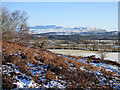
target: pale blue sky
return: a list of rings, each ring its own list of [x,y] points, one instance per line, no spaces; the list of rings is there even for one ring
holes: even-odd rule
[[[113,30],[117,31],[118,29],[118,3],[116,2],[6,2],[2,3],[2,6],[7,8],[11,11],[17,10],[26,11],[30,17],[29,20],[28,24],[32,26],[39,25],[55,25],[72,26],[87,26],[100,28],[108,30]]]

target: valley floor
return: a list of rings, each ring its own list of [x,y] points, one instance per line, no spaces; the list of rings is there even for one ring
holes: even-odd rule
[[[78,50],[72,50],[68,49],[70,50],[66,49],[48,49],[51,51],[55,53],[67,55],[77,56],[81,56],[85,57],[93,55],[97,56],[95,57],[98,58],[99,58],[99,54],[98,56],[97,51],[92,51]],[[120,60],[118,59],[120,59],[119,54],[120,56],[120,52],[106,52],[106,55],[105,60],[109,60],[119,62],[120,64]]]

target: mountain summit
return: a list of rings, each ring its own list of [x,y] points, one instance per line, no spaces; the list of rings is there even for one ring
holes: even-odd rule
[[[62,35],[70,35],[84,33],[84,32],[91,33],[96,33],[94,34],[99,33],[103,33],[108,32],[106,30],[102,29],[95,28],[89,27],[66,27],[58,25],[38,25],[40,26],[36,26],[30,27],[30,33],[33,34],[43,34],[48,33],[46,34],[50,33],[48,34]]]

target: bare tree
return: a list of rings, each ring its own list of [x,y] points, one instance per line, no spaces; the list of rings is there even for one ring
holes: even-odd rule
[[[20,29],[18,33],[17,39],[18,43],[22,44],[23,45],[29,45],[30,44],[30,40],[29,27],[26,25],[21,25]]]
[[[17,42],[22,44],[24,43],[25,45],[25,43],[30,41],[26,38],[29,38],[30,40],[29,33],[29,27],[27,23],[28,18],[27,13],[23,11],[24,12],[22,12],[18,10],[13,12],[9,12],[6,8],[2,8],[2,15],[1,13],[2,17],[2,23],[1,21],[2,29],[2,38],[7,41],[13,42]]]
[[[62,42],[61,41],[57,41],[56,44],[56,46],[61,47],[62,46]]]
[[[84,41],[85,47],[85,49],[88,50],[88,46],[90,45],[87,45],[91,43],[90,42],[86,40]]]
[[[36,37],[34,40],[34,45],[33,43],[34,47],[44,48],[47,48],[48,44],[48,40],[46,36],[42,36],[40,37]]]
[[[92,49],[93,47],[93,51],[97,49],[98,45],[98,42],[93,42]]]
[[[76,42],[72,41],[70,41],[70,46],[73,50],[76,46]]]
[[[107,53],[103,51],[98,51],[96,54],[98,55],[100,59],[104,60],[107,55],[106,56]]]

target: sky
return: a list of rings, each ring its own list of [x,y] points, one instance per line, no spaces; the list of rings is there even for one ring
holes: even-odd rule
[[[28,22],[30,26],[43,25],[60,25],[72,27],[79,27],[77,26],[83,27],[85,26],[90,27],[94,27],[108,30],[109,31],[117,31],[118,29],[118,3],[116,2],[2,2],[2,7],[8,8],[7,9],[11,12],[17,10],[26,11],[29,16],[29,18]]]

